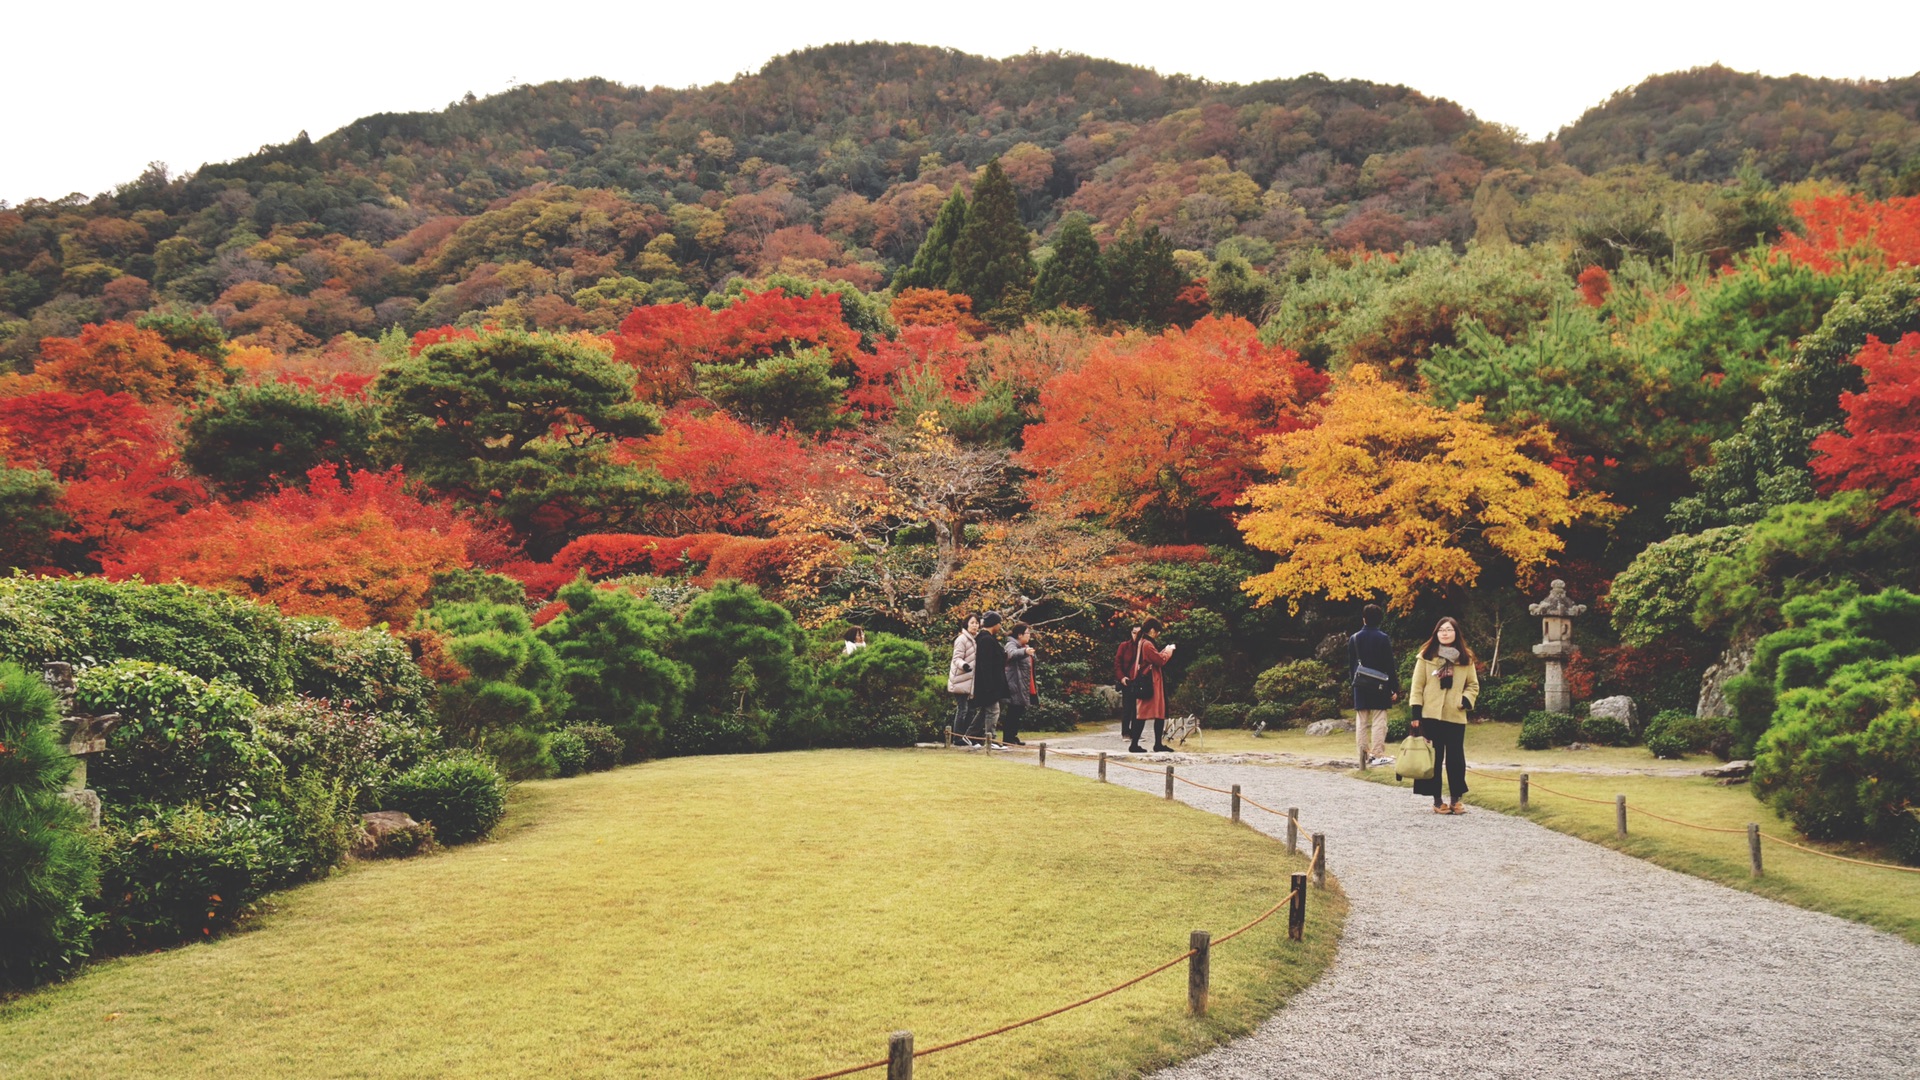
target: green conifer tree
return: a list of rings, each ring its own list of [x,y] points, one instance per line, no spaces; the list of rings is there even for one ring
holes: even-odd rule
[[[953,271],[953,250],[967,218],[968,203],[964,192],[956,185],[941,209],[910,264],[899,271],[892,283],[896,292],[911,288],[944,289],[948,287]]]
[[[1104,316],[1144,327],[1159,327],[1168,324],[1171,309],[1187,281],[1174,259],[1172,246],[1155,225],[1141,232],[1130,232],[1115,242],[1106,254],[1108,277],[1107,302]]]
[[[81,903],[97,890],[97,851],[85,834],[86,815],[62,795],[75,764],[57,735],[57,704],[44,682],[15,664],[0,664],[0,986],[27,986],[60,974],[87,956],[95,918],[84,911]]]
[[[1034,289],[1034,306],[1041,311],[1065,306],[1100,310],[1104,304],[1107,285],[1107,270],[1088,218],[1081,213],[1068,214],[1053,238],[1053,255],[1040,270]]]
[[[1035,271],[1031,256],[1031,236],[1021,221],[1016,194],[996,159],[988,163],[977,182],[965,224],[953,249],[953,277],[948,289],[972,297],[975,313],[988,313],[1001,306],[1011,293],[1028,294],[1033,286]]]

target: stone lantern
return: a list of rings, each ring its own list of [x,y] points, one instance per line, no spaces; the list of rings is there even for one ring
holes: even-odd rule
[[[1573,619],[1586,613],[1587,605],[1573,603],[1567,594],[1565,580],[1554,579],[1550,584],[1549,594],[1543,601],[1529,606],[1530,614],[1541,617],[1543,640],[1532,647],[1532,652],[1545,661],[1545,711],[1567,714],[1572,712],[1572,695],[1565,676],[1565,665],[1575,650],[1572,640]]]
[[[107,734],[122,721],[118,714],[92,715],[74,713],[74,681],[71,663],[54,662],[45,664],[43,677],[58,698],[62,716],[61,732],[67,743],[67,750],[75,759],[75,768],[64,796],[89,813],[93,827],[99,827],[101,818],[101,802],[97,794],[87,787],[87,757],[107,749]]]

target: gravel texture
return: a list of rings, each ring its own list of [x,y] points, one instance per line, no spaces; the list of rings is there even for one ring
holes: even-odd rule
[[[1328,866],[1353,902],[1342,946],[1331,970],[1252,1035],[1157,1075],[1172,1080],[1269,1077],[1361,1080],[1487,1078],[1594,1080],[1598,1078],[1920,1078],[1920,947],[1871,928],[1709,883],[1495,812],[1470,808],[1463,816],[1437,816],[1412,792],[1320,771],[1262,766],[1182,764],[1178,774],[1222,789],[1239,782],[1246,797],[1278,809],[1299,806],[1303,831],[1327,834]],[[1155,773],[1110,768],[1110,780],[1161,795],[1164,762],[1136,758]],[[1228,797],[1180,784],[1176,796],[1198,807],[1225,815]],[[1092,776],[1093,761],[1063,754],[1049,757],[1049,766]],[[1248,808],[1244,820],[1283,838],[1285,821]]]

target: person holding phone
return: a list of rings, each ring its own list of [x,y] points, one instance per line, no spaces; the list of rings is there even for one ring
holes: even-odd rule
[[[1431,796],[1435,814],[1462,814],[1461,800],[1467,789],[1463,744],[1467,722],[1480,690],[1475,656],[1466,645],[1456,619],[1441,618],[1418,656],[1412,676],[1408,701],[1413,711],[1410,731],[1430,741],[1434,750],[1434,776],[1413,782],[1414,793]],[[1442,800],[1442,770],[1451,804]]]
[[[1128,686],[1136,700],[1135,741],[1129,750],[1138,752],[1138,736],[1147,720],[1153,720],[1155,737],[1153,752],[1171,752],[1172,748],[1164,742],[1167,703],[1166,698],[1164,668],[1173,656],[1175,645],[1169,644],[1161,649],[1155,640],[1163,624],[1156,618],[1150,618],[1143,623],[1136,645]]]
[[[969,615],[953,644],[947,689],[955,699],[955,713],[949,729],[963,741],[968,729],[969,712],[975,681],[975,664],[977,657],[977,636],[980,631],[980,616]]]

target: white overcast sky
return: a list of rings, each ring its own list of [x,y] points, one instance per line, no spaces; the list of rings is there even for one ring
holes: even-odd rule
[[[1290,0],[1080,4],[831,0],[827,3],[469,2],[459,4],[350,0],[65,4],[20,0],[0,20],[11,46],[0,70],[0,202],[101,192],[135,177],[150,160],[166,162],[176,174],[308,131],[315,139],[369,112],[440,109],[469,90],[482,96],[522,83],[595,75],[646,87],[722,82],[795,48],[847,40],[912,41],[993,56],[1061,49],[1222,81],[1247,82],[1308,72],[1400,83],[1456,101],[1479,115],[1542,137],[1645,75],[1718,62],[1740,70],[1860,78],[1912,75],[1920,68],[1920,2],[1885,0],[1826,5],[1688,0],[1550,2]]]

